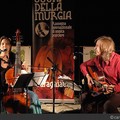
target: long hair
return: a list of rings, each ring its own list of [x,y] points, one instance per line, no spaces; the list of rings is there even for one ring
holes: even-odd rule
[[[0,39],[0,45],[3,39],[7,40],[10,45],[10,52],[11,50],[11,39],[5,36],[1,36]]]
[[[112,38],[108,36],[100,36],[102,37],[98,37],[95,41],[95,42],[100,41],[100,46],[101,56],[104,61],[106,61],[110,59],[111,53],[115,51],[115,44]]]

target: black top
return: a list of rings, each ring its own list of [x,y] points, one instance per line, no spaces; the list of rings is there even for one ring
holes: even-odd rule
[[[5,79],[5,75],[8,69],[12,68],[14,66],[15,60],[15,53],[11,52],[10,51],[8,63],[9,64],[7,68],[5,68],[1,67],[1,64],[0,67],[0,94],[4,94],[2,93],[6,92],[7,88],[6,80]],[[1,63],[2,59],[0,59],[0,63]]]

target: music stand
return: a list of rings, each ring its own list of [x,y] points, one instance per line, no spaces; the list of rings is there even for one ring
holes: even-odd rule
[[[34,73],[29,73],[25,74],[21,74],[16,81],[16,82],[13,87],[14,88],[25,88],[26,90],[26,108],[28,112],[28,107],[27,109],[28,103],[28,86],[30,82],[34,75]]]
[[[40,86],[45,85],[46,81],[48,78],[49,74],[42,72],[34,72],[34,76],[33,77],[34,81],[32,82],[34,82],[33,85],[36,86]],[[35,84],[34,85],[34,83],[35,83]]]
[[[16,82],[13,87],[16,88],[27,88],[29,83],[30,83],[30,82],[34,75],[34,73],[29,73],[25,74],[21,74],[16,81]]]

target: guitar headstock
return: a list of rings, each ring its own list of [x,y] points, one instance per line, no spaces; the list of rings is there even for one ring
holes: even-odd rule
[[[20,41],[20,35],[21,33],[19,29],[17,29],[16,32],[16,41]]]

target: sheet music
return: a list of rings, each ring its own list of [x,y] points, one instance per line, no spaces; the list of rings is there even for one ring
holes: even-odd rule
[[[33,84],[33,86],[37,86],[37,84],[38,84],[40,87],[41,85],[45,85],[46,81],[48,79],[49,74],[45,74],[44,72],[36,72],[34,73],[34,77],[33,77],[34,81],[35,81]],[[35,83],[35,82],[37,82]],[[38,83],[36,84],[36,83]]]
[[[69,76],[63,75],[64,76],[59,75],[58,78],[58,79],[65,80],[72,80]]]

